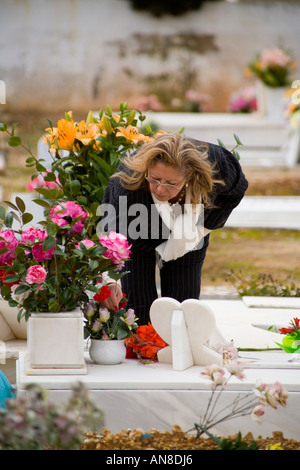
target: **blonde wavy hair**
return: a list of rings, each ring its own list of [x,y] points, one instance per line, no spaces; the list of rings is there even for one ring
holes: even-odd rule
[[[139,148],[137,152],[125,158],[123,162],[125,167],[123,171],[119,171],[112,176],[119,177],[122,185],[125,189],[132,190],[136,190],[145,184],[145,178],[149,168],[159,162],[167,166],[171,166],[182,173],[191,191],[191,204],[203,203],[207,207],[212,206],[210,199],[211,193],[215,184],[222,184],[223,182],[214,178],[215,172],[212,164],[208,158],[209,149],[207,144],[202,142],[200,146],[195,145],[192,140],[184,138],[182,134],[175,133],[173,134],[163,134],[151,142],[143,145]],[[129,173],[126,169],[130,170]]]

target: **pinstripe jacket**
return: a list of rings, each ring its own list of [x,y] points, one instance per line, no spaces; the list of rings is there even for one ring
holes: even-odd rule
[[[132,191],[123,188],[118,177],[114,177],[110,179],[105,192],[102,204],[112,204],[116,210],[116,221],[115,230],[124,234],[135,248],[151,251],[164,240],[168,239],[169,231],[159,216],[157,220],[158,224],[153,237],[153,225],[151,230],[151,220],[153,217],[154,203],[147,184],[141,186],[138,190]],[[232,153],[220,146],[208,143],[209,153],[208,157],[214,166],[216,171],[215,177],[224,181],[224,185],[215,185],[211,195],[211,200],[214,206],[213,208],[204,208],[204,227],[210,230],[218,229],[224,226],[229,216],[235,207],[240,203],[248,187],[248,183],[242,171],[241,166],[236,158]],[[136,213],[130,213],[135,204],[142,204],[147,210],[147,219],[138,219]],[[136,239],[132,239],[126,230],[131,223],[136,225],[140,223],[140,237]],[[126,196],[126,207],[120,207],[120,197]],[[193,141],[196,145],[201,143],[198,141]]]

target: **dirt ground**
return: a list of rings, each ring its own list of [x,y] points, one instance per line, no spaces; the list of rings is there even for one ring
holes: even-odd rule
[[[272,273],[275,278],[284,280],[288,276],[300,282],[300,232],[295,230],[260,229],[256,230],[249,229],[223,228],[212,233],[210,239],[210,243],[202,272],[202,278],[203,286],[210,285],[226,284],[232,271],[236,272],[241,271],[246,274]],[[300,196],[300,166],[291,169],[267,168],[254,169],[245,167],[244,171],[249,183],[249,188],[246,194],[250,196],[257,195],[283,195]]]

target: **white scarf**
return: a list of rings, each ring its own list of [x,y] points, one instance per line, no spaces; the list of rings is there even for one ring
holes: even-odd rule
[[[153,200],[160,215],[164,223],[170,230],[169,239],[156,247],[156,252],[158,255],[158,263],[161,264],[160,262],[174,260],[195,249],[201,241],[209,232],[202,224],[196,225],[203,210],[203,205],[201,204],[191,205],[191,192],[187,190],[183,214],[180,204],[171,205],[166,201],[160,201],[151,193]]]

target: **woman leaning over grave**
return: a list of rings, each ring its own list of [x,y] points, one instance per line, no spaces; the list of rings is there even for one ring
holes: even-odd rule
[[[189,298],[199,299],[201,284],[201,272],[209,241],[210,232],[224,226],[231,212],[240,202],[247,188],[248,184],[237,159],[231,152],[220,146],[191,139],[179,134],[162,134],[150,143],[146,143],[136,152],[124,160],[119,170],[109,181],[101,207],[102,218],[97,230],[104,232],[112,230],[124,234],[132,245],[131,259],[125,263],[124,270],[129,272],[121,280],[121,286],[116,283],[110,283],[112,294],[107,301],[107,307],[112,308],[117,305],[122,296],[122,290],[127,294],[129,307],[134,309],[140,325],[148,323],[150,306],[158,295],[157,291],[156,266],[159,267],[161,296],[173,298],[181,302]]]

